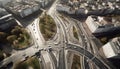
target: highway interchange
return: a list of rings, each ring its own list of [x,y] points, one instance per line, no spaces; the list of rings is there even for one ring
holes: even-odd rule
[[[55,0],[55,1],[52,6],[51,6],[49,10],[47,10],[47,14],[49,15],[55,20],[57,28],[57,32],[55,36],[51,40],[47,41],[45,41],[39,29],[39,18],[37,18],[30,24],[25,28],[28,29],[30,34],[31,34],[32,38],[33,38],[34,44],[29,47],[29,48],[22,50],[17,51],[9,57],[0,62],[0,67],[1,67],[10,63],[11,62],[15,63],[16,62],[21,60],[21,61],[25,60],[25,59],[28,55],[29,57],[34,56],[36,55],[39,59],[41,65],[41,69],[71,69],[71,65],[73,60],[67,60],[73,58],[71,57],[67,57],[67,55],[72,54],[69,56],[73,56],[73,54],[76,54],[82,57],[81,66],[82,64],[81,69],[115,69],[103,58],[101,56],[96,45],[92,39],[94,39],[94,37],[90,37],[85,30],[84,27],[81,22],[72,18],[62,15],[55,10],[56,6],[59,1],[57,0]],[[78,31],[79,40],[76,40],[72,33],[73,33],[72,28],[73,30],[73,25]],[[40,15],[44,14],[44,12]],[[68,63],[69,61],[69,65]],[[71,53],[68,53],[69,52]]]

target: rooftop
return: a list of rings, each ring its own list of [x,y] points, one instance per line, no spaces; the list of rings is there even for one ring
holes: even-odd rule
[[[1,8],[0,9],[0,17],[2,17],[8,14],[8,13],[5,9]]]
[[[3,21],[8,20],[9,20],[9,19],[12,15],[13,14],[9,14],[5,9],[1,8],[0,9],[0,25],[2,23],[6,23]]]
[[[114,25],[118,24],[119,26],[120,22],[120,16],[108,17],[109,16],[104,17],[96,16],[90,16],[93,18],[94,22],[95,22],[100,25],[105,25],[114,24]]]
[[[103,47],[104,54],[105,54],[107,58],[116,57],[116,58],[120,58],[119,55],[120,57],[119,53],[120,55],[120,37],[117,37],[113,39],[105,45]]]
[[[33,7],[37,5],[39,5],[36,1],[32,0],[20,0],[22,1],[18,0],[20,1],[16,1],[8,3],[7,4],[7,8],[14,12],[20,12],[25,9]]]
[[[85,1],[81,0],[77,1],[79,0],[70,0],[69,3],[72,3],[79,2],[80,4],[79,3],[77,7],[82,8],[84,8],[90,11],[101,9],[105,9],[108,8],[113,9],[117,8],[120,9],[120,1],[118,0],[89,0]],[[74,4],[73,5],[75,8]]]
[[[114,45],[113,46],[114,50],[118,53],[120,53],[120,37],[117,37],[115,38],[110,42]]]

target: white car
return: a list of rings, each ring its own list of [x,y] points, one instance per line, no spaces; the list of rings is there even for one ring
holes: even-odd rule
[[[77,48],[75,45],[74,48]]]

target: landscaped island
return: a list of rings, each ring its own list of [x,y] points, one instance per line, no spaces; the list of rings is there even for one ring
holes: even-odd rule
[[[74,55],[73,59],[72,68],[70,69],[81,69],[81,65],[80,60],[81,62],[80,56],[76,55]]]
[[[78,35],[78,33],[76,32],[78,32],[76,28],[74,26],[73,28],[73,34],[76,39],[79,40]]]
[[[48,15],[45,13],[46,14],[42,17],[40,17],[40,23],[39,21],[40,29],[40,30],[42,34],[45,39],[45,40],[49,40],[50,39],[56,34],[56,30],[57,30],[55,22],[52,18],[52,17]]]

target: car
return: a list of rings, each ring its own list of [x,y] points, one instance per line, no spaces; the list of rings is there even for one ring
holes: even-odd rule
[[[67,41],[64,42],[67,43]]]
[[[82,34],[83,36],[85,35],[83,34]]]
[[[74,48],[77,48],[75,45]]]
[[[46,51],[46,48],[44,48],[44,51]]]
[[[30,56],[26,56],[25,59],[28,59],[29,57]]]
[[[35,30],[34,28],[33,30]]]
[[[40,62],[43,62],[41,61],[43,60],[39,59]]]
[[[53,44],[58,45],[60,43],[55,43]]]
[[[32,27],[34,24],[33,22]]]
[[[52,47],[50,46],[49,46],[47,47]]]
[[[37,40],[39,39],[37,38],[36,38]]]
[[[12,66],[13,66],[13,62],[11,62],[8,64],[7,65],[8,68]]]
[[[66,46],[66,48],[71,48],[71,46]]]
[[[39,51],[44,50],[42,47]]]
[[[63,45],[62,48],[65,48]]]
[[[87,43],[86,39],[84,42]]]
[[[26,56],[26,54],[23,54],[23,56]]]
[[[52,48],[48,48],[48,52],[51,52],[52,50]]]
[[[67,47],[66,45],[65,49],[69,48]]]
[[[8,63],[7,65],[5,65],[2,67],[0,69],[8,69],[13,66],[13,62]]]
[[[36,52],[35,55],[39,57],[40,56],[40,52]]]
[[[53,47],[49,46],[47,47],[51,48]]]
[[[36,47],[37,48],[39,48],[38,44]]]

